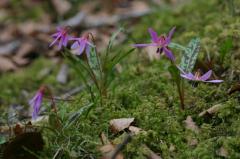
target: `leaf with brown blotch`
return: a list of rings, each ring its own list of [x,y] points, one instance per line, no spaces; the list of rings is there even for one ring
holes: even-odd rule
[[[118,119],[114,119],[110,121],[110,126],[111,130],[115,133],[119,133],[118,132],[122,131],[127,128],[133,123],[134,119],[135,118],[120,118]]]
[[[187,129],[191,130],[196,133],[199,133],[200,129],[199,131],[199,128],[193,120],[191,116],[187,116],[186,120],[184,121],[186,129]]]

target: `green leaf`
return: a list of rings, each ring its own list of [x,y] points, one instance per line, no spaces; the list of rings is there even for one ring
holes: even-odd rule
[[[179,49],[184,51],[184,50],[187,48],[179,44],[172,42],[169,44],[170,49],[171,48]]]
[[[0,145],[1,145],[7,142],[7,141],[6,137],[2,136],[0,136]]]
[[[109,41],[107,51],[107,55],[112,47],[113,43],[117,37],[119,33],[123,31],[123,28],[119,28],[121,29],[117,29],[119,30],[117,31],[113,34],[112,35]]]
[[[188,73],[192,71],[196,62],[200,47],[200,40],[199,38],[195,38],[193,39],[189,42],[188,46],[184,51],[183,56],[181,60],[180,67],[184,72]]]
[[[231,52],[230,51],[233,47],[233,42],[232,38],[227,38],[222,44],[220,48],[220,56],[222,63],[227,53]]]
[[[92,48],[89,54],[88,59],[89,65],[91,69],[94,73],[97,78],[100,77],[101,65],[99,58],[99,56],[97,54],[96,49],[94,49]]]
[[[64,128],[66,128],[70,126],[79,119],[82,114],[93,106],[93,103],[91,103],[87,105],[82,107],[76,112],[72,113],[69,117],[68,120],[65,125]]]

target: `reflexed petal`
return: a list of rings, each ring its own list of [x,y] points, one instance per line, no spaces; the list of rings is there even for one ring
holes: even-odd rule
[[[55,33],[50,36],[54,38],[60,36],[61,36],[59,32]]]
[[[189,73],[187,74],[180,74],[180,76],[186,79],[191,80],[196,80],[193,74]]]
[[[175,31],[176,27],[173,27],[169,33],[166,40],[166,42],[168,45],[171,41],[172,36]]]
[[[133,44],[134,47],[143,47],[152,46],[156,46],[158,45],[154,43],[151,43],[147,44]]]
[[[202,76],[201,75],[200,80],[207,81],[205,80],[209,79],[212,73],[212,70],[210,70]]]
[[[165,54],[171,61],[175,61],[175,58],[173,54],[170,50],[165,47],[163,47],[163,50]]]
[[[151,36],[152,41],[156,43],[158,42],[158,36],[156,32],[151,28],[148,29],[148,30]]]
[[[58,45],[58,50],[60,50],[62,46],[64,41],[64,37],[61,37],[59,42]]]
[[[77,49],[79,46],[79,42],[78,41],[74,42],[71,46],[71,49]]]
[[[63,46],[65,46],[66,48],[68,40],[68,36],[64,37],[63,38]]]
[[[222,80],[208,80],[210,81],[205,81],[203,82],[214,83],[220,83],[224,81]]]
[[[79,51],[78,50],[78,55],[81,55],[83,52],[86,46],[86,42],[84,41],[83,40],[80,44]]]
[[[57,41],[61,36],[60,34],[59,36],[54,39],[54,41],[48,46],[50,47],[56,43]]]

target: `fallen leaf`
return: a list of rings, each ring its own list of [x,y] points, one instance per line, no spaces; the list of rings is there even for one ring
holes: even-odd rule
[[[217,155],[223,157],[228,158],[229,156],[229,154],[227,150],[222,146],[223,147],[219,147],[221,148],[217,150],[216,153]]]
[[[162,159],[162,157],[158,155],[154,152],[148,147],[145,145],[142,147],[144,148],[144,152],[143,152],[145,156],[149,159]]]
[[[101,133],[100,137],[102,142],[104,145],[98,149],[101,151],[101,152],[103,156],[102,159],[112,159],[112,155],[114,154],[116,147],[115,145],[114,145],[109,141],[104,133]],[[122,159],[124,158],[122,154],[123,153],[118,153],[116,157],[114,158],[117,159]]]
[[[217,113],[220,109],[224,107],[224,105],[220,104],[216,104],[218,105],[215,105],[208,109],[200,113],[198,116],[201,117],[208,114],[212,115],[213,114]]]
[[[42,150],[43,150],[43,146],[44,144],[42,136],[43,135],[39,132],[26,132],[28,133],[23,133],[17,136],[9,142],[7,144],[3,151],[3,158],[6,159],[22,158],[31,159],[37,159],[37,157],[32,154]],[[31,152],[33,153],[30,153]]]
[[[197,145],[198,144],[198,140],[196,139],[191,138],[187,138],[187,142],[189,146],[193,146],[193,147]]]
[[[191,130],[196,133],[199,133],[200,129],[199,131],[199,128],[193,120],[191,116],[187,116],[186,120],[184,121],[186,129],[187,129]]]
[[[118,132],[122,131],[127,128],[133,123],[134,119],[135,118],[120,118],[118,119],[114,119],[110,121],[110,125],[111,129],[114,133],[118,133]]]
[[[136,135],[142,132],[146,132],[144,131],[140,128],[133,126],[129,126],[129,128],[128,128],[130,132],[131,132],[135,135]]]
[[[231,95],[233,93],[237,92],[238,91],[239,93],[240,89],[240,83],[234,85],[228,90],[228,94]]]
[[[71,8],[71,3],[66,0],[52,0],[53,5],[55,9],[59,15],[63,15],[67,13]]]
[[[8,43],[2,44],[0,46],[0,55],[10,55],[14,53],[15,53],[15,51],[20,45],[21,44],[20,41],[16,40]]]
[[[0,72],[4,72],[16,70],[18,68],[16,66],[10,59],[3,57],[0,56]]]

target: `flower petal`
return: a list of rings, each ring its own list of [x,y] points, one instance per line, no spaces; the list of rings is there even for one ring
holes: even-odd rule
[[[175,31],[176,27],[173,27],[169,33],[166,39],[166,43],[169,44],[171,41],[172,36]]]
[[[148,44],[133,44],[134,47],[141,47],[154,46],[158,46],[154,43],[150,43]]]
[[[74,42],[71,46],[71,49],[77,49],[79,46],[79,42],[78,41]]]
[[[78,55],[81,55],[83,52],[86,46],[86,42],[83,40],[82,40],[79,47]]]
[[[163,47],[163,50],[165,54],[171,61],[175,61],[175,58],[172,52],[168,49],[166,48],[168,47]]]
[[[195,77],[192,73],[189,73],[185,74],[180,74],[180,76],[186,79],[191,80],[197,81]]]
[[[151,36],[152,41],[156,43],[158,42],[158,36],[156,32],[151,28],[148,29],[148,30]]]
[[[205,81],[209,79],[212,73],[212,70],[210,70],[198,79]]]
[[[224,81],[222,80],[208,80],[210,81],[205,81],[203,82],[214,83],[220,83]]]

